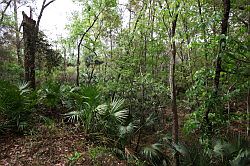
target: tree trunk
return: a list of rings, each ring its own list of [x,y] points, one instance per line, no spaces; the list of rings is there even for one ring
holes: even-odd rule
[[[217,56],[216,63],[215,71],[214,86],[214,97],[217,98],[218,96],[219,87],[220,81],[220,74],[222,70],[222,60],[221,55],[225,50],[226,42],[226,38],[225,38],[227,34],[228,24],[230,9],[230,0],[223,0],[224,13],[223,16],[221,26],[221,35],[223,35],[225,36],[221,38],[219,45],[219,52]],[[211,133],[212,129],[212,125],[209,119],[209,113],[211,109],[212,108],[208,108],[208,109],[205,114],[205,118],[204,118],[208,126],[208,129]]]
[[[24,48],[24,52],[25,56],[24,59],[25,77],[25,81],[29,82],[31,88],[35,89],[36,85],[35,74],[35,62],[36,46],[38,38],[39,26],[42,16],[43,12],[45,9],[47,7],[53,2],[56,0],[52,0],[46,4],[46,0],[43,0],[42,8],[41,9],[37,22],[36,21],[32,19],[32,10],[30,6],[30,17],[29,17],[23,12],[22,11],[23,16],[23,20],[22,24],[23,28]]]
[[[64,81],[67,82],[67,56],[66,51],[67,53],[66,47],[63,47],[64,53],[64,62],[63,60],[64,66]]]
[[[79,73],[80,59],[80,55],[81,45],[85,36],[90,30],[94,25],[98,19],[100,15],[102,12],[101,10],[96,17],[95,15],[95,18],[92,23],[88,28],[82,35],[80,41],[79,41],[77,49],[78,49],[77,56],[77,70],[76,85],[78,86],[80,85],[79,78]]]
[[[172,22],[171,36],[170,37],[172,43],[171,44],[171,53],[170,66],[170,70],[169,81],[170,85],[171,101],[171,108],[173,116],[173,129],[172,133],[173,139],[173,143],[177,144],[178,142],[178,132],[179,128],[178,123],[178,117],[176,99],[176,93],[175,76],[175,72],[176,54],[176,46],[174,38],[175,34],[177,21],[178,17],[178,15],[177,13],[173,21]],[[174,157],[174,162],[175,166],[178,166],[179,164],[179,156],[177,152]]]
[[[224,38],[223,37],[220,41],[220,47],[219,52],[216,63],[216,70],[214,82],[215,90],[215,94],[217,95],[219,87],[220,79],[220,73],[222,69],[221,66],[222,61],[221,56],[220,54],[224,52],[225,50],[226,43],[226,39]],[[224,12],[221,27],[221,35],[227,35],[228,24],[230,8],[230,0],[224,0],[223,2]]]
[[[250,105],[250,88],[248,88],[247,101],[247,136],[249,136],[250,126],[250,117],[249,119],[250,115],[249,117]]]
[[[25,81],[29,82],[31,87],[31,88],[35,89],[35,60],[36,46],[37,32],[36,25],[36,21],[27,16],[23,11],[23,24],[22,22],[23,28],[24,47],[24,59],[25,77]]]
[[[18,25],[17,10],[17,2],[18,1],[14,0],[14,13],[15,25],[16,41],[16,50],[18,63],[21,67],[22,65],[21,53],[20,42],[20,38]]]

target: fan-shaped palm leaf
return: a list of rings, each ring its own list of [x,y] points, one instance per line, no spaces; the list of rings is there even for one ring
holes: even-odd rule
[[[18,86],[19,90],[21,95],[27,92],[30,92],[29,86],[29,82],[21,82],[23,83],[19,83]]]
[[[129,124],[125,126],[126,125],[123,125],[119,127],[119,131],[120,137],[123,137],[128,135],[132,135],[132,133],[136,130],[134,129],[138,128],[138,125],[136,123],[132,122],[129,123]]]
[[[142,156],[146,158],[150,163],[151,164],[155,166],[161,165],[165,166],[163,165],[169,165],[170,161],[169,163],[169,158],[163,154],[162,149],[163,145],[159,143],[154,143],[156,144],[152,144],[143,148],[141,151]]]
[[[111,107],[110,111],[109,112],[112,117],[121,123],[124,123],[128,116],[128,110],[126,109],[121,108],[123,107],[124,101],[123,99],[116,99],[112,101],[110,105]]]
[[[72,111],[65,114],[65,115],[69,122],[75,123],[73,122],[79,122],[80,118],[80,117],[82,113],[81,111]]]

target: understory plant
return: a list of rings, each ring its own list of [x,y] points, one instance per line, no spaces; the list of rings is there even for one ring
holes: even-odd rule
[[[233,140],[228,141],[220,139],[216,140],[214,140],[212,144],[211,149],[207,149],[202,146],[198,141],[196,142],[192,142],[187,144],[181,143],[177,144],[173,144],[173,148],[176,152],[180,154],[181,165],[185,165],[208,166],[212,165],[221,166],[246,166],[250,164],[250,153],[249,144],[246,140],[239,138],[232,138]]]
[[[0,131],[4,131],[8,129],[13,129],[13,130],[18,132],[23,131],[28,127],[29,122],[31,119],[31,113],[33,112],[35,103],[35,93],[31,92],[28,88],[28,83],[25,83],[17,85],[10,83],[6,81],[0,81],[0,116],[1,120],[0,125]]]
[[[107,102],[102,104],[96,105],[95,99],[97,99],[98,95],[93,98],[90,97],[92,96],[85,96],[87,95],[83,96],[82,95],[83,99],[82,102],[77,104],[75,110],[69,112],[65,114],[67,119],[72,122],[79,123],[81,123],[85,131],[93,133],[98,131],[98,132],[103,134],[106,135],[116,135],[117,131],[120,129],[117,127],[125,122],[128,116],[128,110],[124,109],[123,106],[124,100],[120,99],[116,99],[110,102]]]

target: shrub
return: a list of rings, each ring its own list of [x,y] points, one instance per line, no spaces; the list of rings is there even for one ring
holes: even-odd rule
[[[33,105],[34,107],[33,97],[34,93],[27,89],[28,85],[29,84],[25,84],[17,86],[6,81],[0,81],[0,115],[3,119],[3,120],[0,124],[0,130],[3,131],[6,129],[13,129],[16,131],[23,131],[28,125],[29,120],[30,122],[30,115],[32,111]]]

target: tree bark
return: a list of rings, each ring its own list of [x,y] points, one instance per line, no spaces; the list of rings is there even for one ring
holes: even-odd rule
[[[36,26],[38,30],[42,16],[43,13],[46,7],[47,7],[56,0],[53,0],[49,1],[46,5],[46,0],[43,0],[43,2],[41,10],[37,20],[37,22]]]
[[[14,0],[14,13],[15,25],[16,41],[16,50],[18,63],[21,67],[22,65],[21,51],[20,42],[19,28],[18,25],[17,10],[17,0]]]
[[[249,136],[250,126],[250,117],[249,119],[250,115],[249,117],[250,107],[250,88],[248,88],[247,101],[247,136]]]
[[[225,50],[226,42],[226,38],[225,38],[227,34],[228,27],[228,23],[230,10],[230,0],[223,0],[223,6],[224,10],[223,15],[221,26],[221,35],[223,35],[225,36],[220,39],[219,48],[219,52],[217,56],[216,63],[215,71],[214,86],[214,98],[217,98],[218,96],[219,87],[220,81],[220,74],[222,70],[222,59],[221,55]],[[208,126],[209,133],[210,132],[212,131],[212,125],[209,119],[209,115],[211,108],[207,108],[209,109],[205,112],[205,116],[204,118]]]
[[[24,58],[25,77],[25,81],[29,82],[31,88],[35,89],[36,85],[35,70],[35,55],[37,50],[36,46],[38,38],[39,26],[40,22],[44,9],[50,5],[51,3],[55,1],[56,0],[52,0],[46,4],[46,0],[44,0],[42,6],[40,13],[38,17],[38,21],[36,23],[36,21],[32,19],[32,10],[30,7],[30,17],[29,17],[23,12],[22,11],[23,16],[23,20],[22,24],[23,28],[24,48],[25,57]]]
[[[220,73],[222,69],[221,66],[222,61],[221,56],[220,54],[224,52],[225,51],[226,41],[225,37],[222,37],[220,41],[220,47],[218,56],[216,62],[216,70],[214,82],[215,93],[217,96],[219,87],[220,79]],[[221,35],[227,35],[228,24],[230,9],[230,0],[224,0],[223,2],[224,12],[222,21],[221,26]]]
[[[176,14],[174,19],[172,22],[171,34],[170,38],[172,43],[171,44],[171,50],[170,69],[169,81],[170,85],[171,101],[171,108],[173,116],[173,129],[172,133],[173,139],[173,143],[177,144],[178,142],[178,132],[179,128],[178,123],[178,117],[176,99],[176,93],[175,76],[175,72],[176,54],[176,46],[174,37],[175,37],[176,28],[178,16],[178,14]],[[174,162],[175,166],[178,166],[179,164],[179,156],[177,152],[174,157]]]
[[[25,81],[30,83],[30,87],[34,89],[35,89],[35,64],[36,42],[37,36],[36,25],[36,21],[27,16],[24,12],[22,12],[23,16],[23,23],[22,21],[23,29],[24,47],[24,59],[25,77]]]

